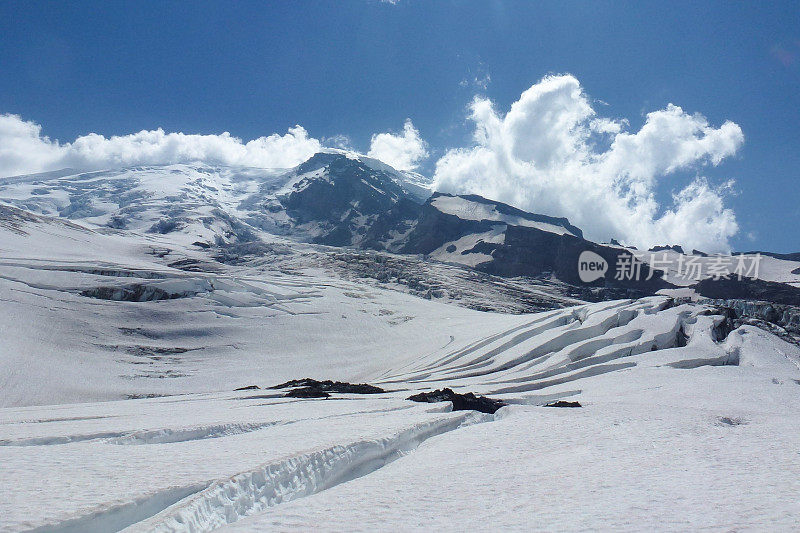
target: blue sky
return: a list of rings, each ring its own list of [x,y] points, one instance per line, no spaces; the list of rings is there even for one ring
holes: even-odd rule
[[[325,2],[150,3],[132,2],[0,2],[0,111],[42,125],[42,134],[66,143],[93,131],[107,137],[160,127],[169,132],[216,134],[226,131],[245,140],[280,132],[298,124],[317,140],[345,134],[354,148],[367,152],[373,133],[401,131],[407,117],[426,142],[429,157],[419,162],[419,170],[431,175],[448,149],[472,146],[475,124],[466,117],[475,94],[491,99],[501,117],[524,91],[549,74],[569,73],[578,80],[597,115],[617,121],[627,119],[626,130],[635,134],[646,122],[646,115],[674,103],[687,114],[701,113],[713,129],[730,120],[741,128],[745,142],[717,165],[692,165],[659,178],[654,188],[660,210],[669,209],[671,197],[702,174],[713,189],[731,178],[736,184],[724,194],[725,207],[734,211],[739,230],[727,240],[734,249],[800,250],[800,9],[798,2],[744,3],[718,2],[575,2],[472,2],[400,0],[394,4],[375,1]]]

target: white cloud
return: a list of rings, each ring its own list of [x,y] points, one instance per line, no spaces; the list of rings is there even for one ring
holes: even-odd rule
[[[338,134],[328,137],[323,137],[321,141],[324,146],[337,149],[351,151],[353,150],[352,141],[349,136],[342,134]]]
[[[418,162],[428,157],[427,144],[420,136],[410,119],[406,119],[402,134],[382,133],[372,135],[370,147],[367,155],[390,165],[399,170],[414,170],[417,166]]]
[[[576,78],[570,75],[547,76],[523,93],[504,115],[486,98],[475,98],[470,107],[470,118],[475,124],[473,147],[449,150],[436,164],[435,181],[437,190],[465,193],[476,193],[536,212],[566,217],[585,230],[586,237],[597,240],[614,237],[640,247],[666,243],[713,251],[728,249],[728,239],[738,231],[734,213],[724,206],[724,197],[731,186],[714,187],[701,177],[673,195],[672,202],[664,205],[656,199],[656,188],[659,181],[677,171],[717,164],[737,151],[745,140],[740,126],[728,121],[714,129],[702,115],[691,115],[674,105],[649,113],[641,129],[634,133],[626,131],[628,121],[599,118]]]
[[[274,134],[244,142],[226,132],[218,135],[198,135],[178,133],[166,133],[160,129],[107,138],[95,133],[79,137],[70,143],[60,143],[42,135],[41,126],[11,114],[0,115],[0,177],[54,170],[68,167],[82,170],[153,164],[167,164],[200,161],[214,164],[237,165],[270,168],[283,168],[295,166],[320,150],[322,145],[319,140],[309,137],[305,129],[300,126],[291,127],[285,135]]]
[[[475,76],[470,79],[466,78],[462,79],[459,83],[459,86],[463,87],[467,87],[472,86],[475,88],[485,91],[488,87],[491,81],[491,76],[487,73],[481,76]]]

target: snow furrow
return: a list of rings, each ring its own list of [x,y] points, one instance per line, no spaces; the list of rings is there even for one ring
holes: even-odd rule
[[[130,525],[135,524],[183,499],[208,487],[209,483],[201,483],[185,487],[173,488],[129,502],[102,509],[88,515],[71,519],[52,525],[47,525],[33,529],[30,533],[105,533],[122,530]]]
[[[295,456],[279,461],[267,463],[256,468],[216,482],[153,516],[124,530],[128,532],[176,532],[197,533],[210,531],[278,504],[314,494],[354,479],[367,475],[415,449],[425,440],[470,424],[492,420],[494,416],[471,412],[465,412],[418,424],[388,437],[363,440],[344,445],[340,445]]]
[[[277,424],[278,422],[262,423],[223,424],[175,429],[170,428],[121,432],[103,432],[84,434],[47,437],[37,437],[13,440],[0,440],[0,446],[43,446],[65,444],[98,440],[105,440],[108,444],[127,445],[172,443],[223,437],[256,431]]]

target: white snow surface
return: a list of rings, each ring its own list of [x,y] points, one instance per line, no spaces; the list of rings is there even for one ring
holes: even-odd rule
[[[484,220],[501,222],[509,225],[531,227],[544,231],[561,235],[574,235],[563,226],[533,220],[520,216],[498,212],[495,206],[457,196],[438,196],[431,201],[431,205],[443,213],[455,215],[462,219],[479,221]]]
[[[258,190],[278,191],[292,176],[183,166],[170,182],[168,168],[5,181],[4,199],[27,187],[14,204],[28,211],[0,210],[0,470],[5,489],[0,500],[0,531],[81,532],[136,531],[422,531],[431,529],[513,531],[659,530],[794,531],[800,529],[800,349],[757,327],[743,326],[724,337],[722,315],[702,302],[679,303],[666,296],[578,305],[535,314],[484,313],[344,278],[325,266],[326,249],[291,242],[265,232],[257,233],[266,251],[246,260],[222,263],[191,243],[237,229],[205,207],[201,194],[206,185],[218,189],[210,198],[227,213],[252,217],[246,200]],[[373,395],[333,394],[329,399],[294,399],[269,386],[302,377],[373,383],[387,392]],[[451,403],[414,403],[405,399],[413,393],[446,387],[502,399],[509,404],[493,415],[451,410]],[[129,179],[132,192],[152,173],[146,199],[126,204],[113,179]],[[167,216],[174,196],[184,228],[163,234],[148,229]],[[128,216],[128,229],[105,227],[113,215]],[[554,400],[579,401],[581,408],[544,407]],[[70,189],[45,186],[47,179],[67,179]],[[233,391],[251,384],[260,389]]]

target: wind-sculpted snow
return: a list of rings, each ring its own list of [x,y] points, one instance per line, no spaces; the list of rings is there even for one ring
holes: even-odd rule
[[[657,297],[632,301],[619,301],[573,308],[547,314],[524,325],[483,340],[476,345],[451,352],[442,357],[428,357],[416,361],[401,373],[383,376],[380,381],[388,383],[412,383],[416,386],[448,382],[494,394],[537,390],[637,365],[636,355],[681,347],[686,344],[685,329],[690,326],[698,333],[691,340],[689,348],[702,347],[713,353],[720,352],[708,359],[709,363],[728,356],[725,350],[712,341],[712,330],[724,318],[711,316],[697,316],[704,308],[691,305],[670,306],[671,299]],[[680,366],[683,356],[693,361],[691,350],[673,351],[675,359],[674,365]]]
[[[419,424],[389,436],[350,443],[308,453],[260,466],[256,469],[238,474],[227,480],[217,482],[192,496],[171,506],[148,520],[133,525],[126,531],[183,532],[197,533],[211,531],[249,515],[255,514],[275,505],[317,493],[368,474],[411,452],[427,439],[458,428],[463,425],[489,420],[488,415],[479,416],[469,414],[461,416],[445,417],[437,421]]]
[[[575,288],[551,278],[502,278],[413,256],[304,244],[281,237],[298,228],[280,199],[328,176],[325,164],[302,172],[223,169],[194,165],[16,178],[0,182],[0,215],[0,469],[6,491],[0,501],[0,531],[208,531],[220,528],[247,531],[480,530],[798,530],[800,347],[794,344],[795,308],[750,302],[705,301],[686,288],[686,300],[662,296],[587,303]],[[374,385],[362,396],[345,387],[332,388],[325,399],[293,398],[268,387],[301,379]],[[405,398],[450,389],[454,398],[486,397],[497,410],[491,417],[468,411],[452,412],[450,402],[423,404]],[[302,229],[311,238],[337,225],[310,220]],[[766,262],[768,276],[783,276],[791,261]],[[358,191],[381,196],[380,182],[365,179]],[[346,222],[355,229],[361,214]]]
[[[560,529],[570,518],[554,510],[570,507],[577,493],[552,480],[587,469],[592,475],[577,484],[603,502],[605,519],[620,526],[667,517],[678,504],[692,522],[667,522],[671,529],[700,525],[753,524],[798,525],[789,515],[782,515],[800,468],[793,451],[799,443],[787,429],[798,421],[796,400],[800,385],[800,350],[757,328],[745,325],[721,338],[714,332],[725,319],[711,307],[656,298],[588,304],[539,314],[508,317],[470,312],[462,318],[441,316],[439,321],[451,340],[422,354],[371,355],[375,368],[361,375],[390,392],[366,396],[333,394],[329,400],[291,399],[252,390],[112,402],[0,410],[0,458],[15,489],[0,506],[3,529],[41,528],[45,531],[209,531],[230,523],[244,530],[305,529],[318,520],[332,530],[368,530],[375,522],[361,511],[383,509],[378,515],[403,530],[393,507],[382,502],[390,485],[415,502],[423,492],[442,496],[419,506],[421,516],[409,529],[419,529],[448,518],[465,527],[477,527],[464,506],[479,506],[511,486],[534,487],[528,507],[544,497],[553,508],[530,515],[542,529]],[[415,404],[404,400],[411,392],[443,388],[488,395],[512,405],[500,409],[488,430],[462,424],[471,415],[447,412],[447,404]],[[610,443],[622,439],[628,459],[641,469],[664,438],[700,462],[681,471],[642,471],[652,482],[639,488],[602,482],[623,464]],[[405,476],[420,469],[433,469],[445,485],[462,477],[470,491],[422,489]],[[726,514],[694,512],[679,502],[693,501],[701,507],[708,490],[721,495],[731,506]],[[240,382],[271,386],[277,378],[250,368],[236,370]],[[647,502],[639,491],[655,489],[654,499],[675,498],[679,486],[690,491],[667,507]],[[442,471],[449,448],[464,456],[466,470]],[[32,509],[27,498],[51,471],[58,471]],[[579,402],[583,409],[565,410],[541,408],[557,400]],[[761,438],[772,444],[743,458],[727,451],[742,446],[756,451]],[[505,512],[498,523],[515,530],[526,526]],[[746,493],[730,489],[731,474],[752,489]],[[717,474],[710,466],[721,453],[729,463]],[[601,526],[580,511],[576,516],[588,526]],[[158,302],[113,302],[117,305],[162,305]],[[582,461],[585,453],[600,461],[589,468]],[[480,468],[485,472],[480,484],[469,476]],[[770,506],[751,500],[770,493]],[[545,486],[561,487],[563,502],[557,492],[542,492]],[[366,484],[359,498],[344,495]],[[667,437],[676,431],[687,436],[681,441]],[[623,423],[628,433],[617,433],[614,423]],[[632,498],[640,509],[634,511],[624,502]],[[37,462],[26,460],[33,446]],[[506,467],[496,466],[497,458],[506,458]],[[419,299],[423,307],[439,305]],[[349,503],[330,503],[341,497]]]
[[[13,440],[0,440],[0,446],[39,446],[54,445],[96,440],[102,440],[107,443],[125,445],[174,443],[195,440],[224,437],[258,430],[272,425],[278,422],[270,422],[262,423],[223,424],[197,427],[179,428],[167,428],[151,430],[140,430],[128,432],[104,432],[74,435],[61,435],[53,437],[41,437]]]

